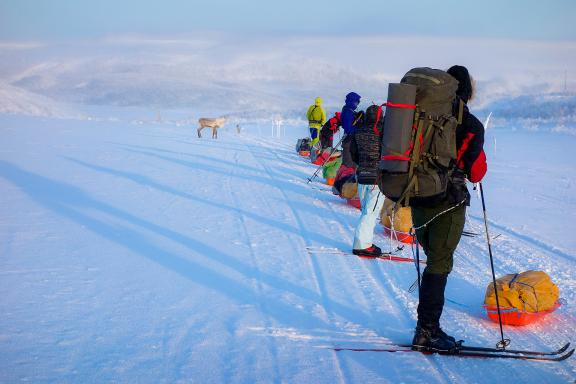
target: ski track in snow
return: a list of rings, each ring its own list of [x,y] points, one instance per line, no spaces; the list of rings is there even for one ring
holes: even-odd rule
[[[321,300],[321,306],[319,309],[321,318],[328,324],[333,324],[337,322],[334,316],[334,310],[330,302],[326,300],[329,294],[322,271],[323,270],[316,259],[309,258],[306,263],[313,278],[315,289]],[[306,221],[305,214],[293,206],[291,198],[284,189],[279,188],[280,193],[288,204],[293,219],[302,233],[310,233],[311,229],[305,225]],[[259,156],[259,162],[270,177],[274,180],[274,174],[268,165],[274,157],[282,162],[282,160],[287,160],[280,158],[274,151],[263,145],[259,148],[266,148],[266,156]],[[336,381],[342,383],[346,382],[345,375],[339,356],[335,351],[332,351],[333,364],[336,371]],[[313,240],[310,235],[302,237],[306,245],[310,245]],[[254,151],[259,150],[250,145],[251,150],[255,156]]]
[[[218,140],[193,138],[196,131],[164,126],[112,126],[102,123],[60,128],[56,120],[52,131],[26,123],[20,130],[0,128],[5,140],[0,145],[1,220],[0,310],[7,315],[0,319],[0,382],[174,382],[279,383],[498,382],[509,376],[520,382],[571,382],[576,374],[576,360],[549,364],[408,354],[335,352],[332,347],[375,347],[411,341],[418,295],[408,290],[416,278],[414,264],[362,259],[350,255],[308,252],[307,245],[350,250],[359,212],[334,196],[320,178],[307,184],[306,180],[317,168],[298,156],[289,140],[223,133]],[[538,268],[551,274],[568,303],[539,323],[520,328],[504,327],[514,349],[554,349],[573,338],[575,318],[572,306],[576,286],[574,255],[546,241],[535,239],[497,221],[490,221],[497,275]],[[486,286],[491,280],[483,222],[476,209],[470,211],[466,227],[479,236],[463,237],[455,256],[455,267],[448,284],[443,327],[473,345],[493,346],[499,338],[498,325],[486,319],[481,306]],[[374,242],[387,247],[389,241],[378,228]],[[409,246],[400,255],[412,257]]]

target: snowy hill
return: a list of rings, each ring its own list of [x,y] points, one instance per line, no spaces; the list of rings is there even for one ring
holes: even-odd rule
[[[0,228],[0,382],[54,382],[343,383],[491,383],[510,377],[521,383],[572,382],[576,373],[576,358],[553,364],[422,355],[418,353],[335,352],[332,347],[389,347],[391,343],[409,343],[414,328],[417,294],[409,290],[416,277],[413,264],[365,260],[345,255],[307,252],[306,246],[350,248],[359,211],[343,203],[321,183],[306,184],[306,179],[316,168],[294,153],[295,138],[305,134],[305,127],[286,127],[286,137],[270,138],[268,126],[244,125],[242,135],[224,129],[217,140],[198,139],[193,128],[160,122],[131,124],[121,121],[75,121],[0,115]],[[532,269],[544,270],[553,277],[567,303],[540,323],[518,328],[504,328],[516,349],[555,349],[574,338],[576,287],[576,241],[571,231],[576,218],[574,136],[489,130],[486,145],[490,167],[485,184],[497,275]],[[498,326],[485,318],[481,305],[490,274],[479,203],[474,197],[466,228],[481,235],[462,239],[448,285],[446,309],[442,320],[444,329],[474,345],[493,346],[499,338]],[[378,227],[375,241],[385,248],[394,247]],[[398,254],[412,256],[407,247]]]
[[[39,65],[11,78],[12,85],[65,102],[99,105],[148,107],[169,109],[184,108],[204,109],[217,107],[228,112],[251,110],[265,110],[269,113],[282,112],[302,106],[303,101],[318,93],[326,95],[330,106],[334,99],[340,100],[348,91],[334,81],[339,77],[345,77],[356,87],[369,90],[386,89],[386,82],[381,79],[376,79],[334,66],[311,62],[313,69],[303,70],[300,63],[295,62],[221,65],[217,67],[206,63],[189,60],[183,62],[171,57],[152,57],[142,61],[111,58],[95,58],[69,62],[64,65]]]
[[[470,108],[484,116],[493,111],[496,125],[504,120],[521,118],[530,119],[529,129],[542,125],[548,130],[558,127],[569,130],[574,128],[575,97],[560,97],[558,93],[575,89],[572,71],[567,71],[562,62],[555,61],[553,53],[571,58],[576,50],[575,45],[563,43],[524,42],[517,44],[495,41],[469,40],[464,50],[459,39],[428,39],[404,38],[382,36],[338,38],[320,37],[218,36],[209,35],[175,39],[155,39],[120,37],[100,40],[24,46],[0,45],[0,81],[8,87],[0,95],[0,105],[10,105],[19,100],[10,110],[36,109],[35,114],[44,113],[36,105],[45,105],[47,99],[78,106],[130,107],[149,109],[151,114],[164,110],[178,110],[204,114],[233,116],[244,121],[267,119],[280,115],[284,119],[302,119],[306,108],[316,96],[322,95],[329,114],[341,109],[345,95],[353,89],[363,95],[361,108],[386,101],[388,83],[398,81],[409,68],[425,65],[444,69],[455,63],[469,63],[472,72],[478,80],[478,96]],[[438,48],[454,53],[449,58],[435,54]],[[341,55],[342,45],[350,47],[354,54]],[[517,69],[518,57],[525,58],[522,70]],[[490,59],[496,50],[500,53],[497,63]],[[425,51],[414,51],[415,43]],[[422,57],[430,58],[430,62],[422,62]],[[513,124],[520,129],[527,124]],[[25,109],[28,99],[31,106]]]
[[[503,97],[484,106],[476,112],[479,116],[486,117],[490,111],[493,115],[492,127],[498,129],[508,129],[534,131],[554,132],[575,135],[576,133],[576,95],[557,93],[547,93],[543,94],[525,95],[513,97]]]
[[[74,116],[79,116],[73,114],[70,109],[55,101],[43,96],[29,92],[21,88],[2,83],[0,83],[0,114],[12,114],[51,117],[56,118],[68,118]]]

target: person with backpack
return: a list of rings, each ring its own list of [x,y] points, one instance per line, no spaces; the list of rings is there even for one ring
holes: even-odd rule
[[[358,184],[358,193],[361,203],[362,212],[355,231],[353,246],[353,254],[366,257],[377,257],[382,255],[381,249],[373,243],[374,229],[385,199],[377,185],[378,167],[380,159],[381,144],[384,118],[381,106],[371,105],[367,109],[362,123],[357,126],[351,140],[350,151],[352,160],[357,164],[356,177]]]
[[[473,83],[467,69],[461,66],[453,66],[447,72],[430,68],[415,68],[406,73],[400,83],[389,84],[388,98],[381,154],[379,186],[382,192],[398,206],[410,206],[414,230],[418,242],[422,247],[427,257],[423,274],[418,276],[419,290],[418,318],[412,345],[413,350],[428,351],[453,351],[458,345],[455,338],[445,333],[439,325],[444,305],[444,294],[448,276],[452,269],[454,252],[461,238],[465,222],[466,207],[470,202],[470,195],[466,186],[466,179],[474,183],[479,182],[485,175],[487,168],[485,155],[483,151],[484,127],[468,110],[467,104],[473,95]]]
[[[316,97],[314,104],[309,106],[306,116],[309,123],[309,127],[311,140],[311,147],[316,148],[320,138],[319,132],[326,120],[326,115],[325,111],[322,106],[322,97]]]
[[[338,131],[341,124],[340,118],[342,114],[339,112],[335,112],[334,116],[327,121],[322,127],[320,133],[320,137],[321,149],[323,150],[329,147],[333,147],[333,138],[334,134]]]
[[[427,265],[422,276],[420,290],[420,298],[417,311],[418,319],[414,337],[412,343],[413,349],[422,350],[430,349],[451,350],[457,346],[455,338],[446,334],[441,328],[439,320],[443,311],[445,290],[448,276],[452,269],[454,252],[461,238],[465,222],[466,207],[470,205],[470,194],[466,185],[466,179],[473,183],[481,181],[487,170],[486,157],[483,150],[484,138],[484,126],[469,110],[467,104],[474,95],[473,83],[467,69],[462,66],[453,66],[447,72],[458,81],[457,96],[453,112],[455,116],[461,114],[461,122],[456,128],[456,158],[451,175],[448,180],[446,197],[432,206],[412,206],[412,216],[415,228],[422,227],[416,230],[417,239],[422,246],[427,256]]]
[[[342,141],[342,154],[343,164],[349,167],[355,168],[356,166],[351,157],[350,148],[352,137],[355,132],[356,127],[364,115],[362,112],[355,112],[360,102],[361,96],[355,92],[351,92],[346,95],[345,104],[342,109],[341,116],[341,123],[345,135]]]

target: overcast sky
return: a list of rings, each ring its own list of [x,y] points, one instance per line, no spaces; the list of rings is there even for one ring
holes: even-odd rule
[[[98,37],[122,34],[164,35],[189,34],[207,30],[235,34],[275,34],[279,35],[312,34],[333,36],[346,35],[453,36],[488,38],[554,40],[576,40],[574,21],[576,17],[576,0],[422,0],[402,1],[370,0],[345,2],[324,0],[200,0],[0,0],[0,39],[5,41],[16,40],[54,40]]]

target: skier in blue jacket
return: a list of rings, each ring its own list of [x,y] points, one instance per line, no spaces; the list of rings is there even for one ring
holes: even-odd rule
[[[342,161],[344,165],[352,168],[356,168],[356,165],[352,159],[350,148],[352,137],[355,132],[355,127],[361,119],[363,115],[362,112],[355,112],[360,102],[361,96],[355,92],[351,92],[346,95],[345,104],[342,109],[341,116],[341,122],[345,135],[344,139],[342,141]]]
[[[346,95],[345,104],[342,109],[341,116],[341,120],[344,131],[347,135],[355,133],[355,127],[354,122],[357,116],[356,110],[360,102],[361,96],[354,92],[351,92]]]

